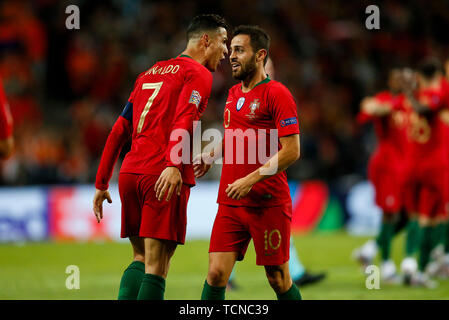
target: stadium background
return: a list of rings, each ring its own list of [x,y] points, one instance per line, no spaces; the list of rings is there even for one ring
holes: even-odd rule
[[[449,298],[449,283],[441,283],[439,289],[432,291],[391,287],[376,292],[365,289],[365,277],[350,259],[350,251],[375,232],[380,220],[379,210],[373,205],[373,191],[366,179],[366,162],[376,143],[372,128],[358,126],[355,120],[361,98],[384,89],[388,70],[397,65],[414,67],[423,57],[431,55],[444,59],[449,57],[449,5],[444,1],[268,1],[159,1],[115,0],[107,1],[5,0],[0,3],[0,72],[14,119],[15,154],[1,165],[0,185],[0,299],[115,298],[119,277],[131,254],[127,244],[116,243],[119,225],[119,198],[115,186],[120,160],[112,180],[113,206],[106,205],[105,221],[97,226],[91,208],[96,170],[107,135],[130,93],[135,77],[156,61],[173,57],[180,53],[185,44],[185,30],[190,18],[199,13],[221,13],[233,27],[240,24],[258,24],[267,30],[272,38],[270,54],[276,69],[275,77],[290,89],[298,102],[301,132],[301,159],[288,170],[295,211],[294,221],[295,241],[300,256],[307,267],[326,270],[329,278],[317,287],[305,289],[305,298],[363,299],[368,298]],[[217,165],[193,190],[189,211],[188,237],[191,242],[177,252],[170,275],[172,286],[185,293],[192,285],[195,289],[183,295],[167,290],[167,298],[198,299],[207,267],[207,241],[216,208],[215,198],[220,169]],[[223,107],[228,89],[236,82],[230,77],[229,64],[226,60],[215,74],[211,97],[201,128],[221,128]],[[273,299],[272,294],[260,268],[254,267],[254,255],[249,254],[236,274],[243,287],[240,292],[230,293],[230,298]],[[80,264],[83,290],[74,293],[65,288],[65,265]],[[65,25],[67,5],[78,4],[81,13],[80,30],[68,30]],[[365,7],[374,3],[380,7],[380,30],[367,30]],[[401,238],[395,244],[395,259],[400,259],[402,251]],[[199,254],[196,264],[190,258]],[[28,277],[18,277],[23,271]]]

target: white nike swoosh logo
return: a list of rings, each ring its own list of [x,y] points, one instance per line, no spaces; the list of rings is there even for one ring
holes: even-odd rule
[[[228,104],[232,102],[233,101],[227,101],[226,104]]]

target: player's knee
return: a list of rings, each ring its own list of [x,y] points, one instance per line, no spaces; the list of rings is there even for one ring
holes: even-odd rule
[[[212,286],[222,286],[226,285],[227,280],[225,270],[219,267],[214,267],[216,268],[212,268],[209,270],[207,279],[209,284]]]

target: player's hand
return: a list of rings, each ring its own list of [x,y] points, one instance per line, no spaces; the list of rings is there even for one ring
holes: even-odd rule
[[[246,177],[239,179],[228,185],[227,189],[225,191],[228,197],[232,198],[233,199],[238,200],[246,196],[250,191],[253,185],[253,183]]]
[[[96,189],[93,201],[93,210],[96,217],[98,224],[103,217],[103,201],[107,199],[108,203],[112,203],[112,201],[108,190],[102,190]]]
[[[170,200],[172,195],[175,190],[178,196],[181,194],[182,180],[181,174],[178,168],[174,167],[168,167],[163,170],[156,183],[154,189],[156,193],[156,197],[160,202],[167,192],[166,198],[166,202]]]
[[[194,173],[196,178],[200,178],[203,176],[208,172],[212,165],[213,160],[209,153],[204,153],[197,155],[193,160],[193,165]]]

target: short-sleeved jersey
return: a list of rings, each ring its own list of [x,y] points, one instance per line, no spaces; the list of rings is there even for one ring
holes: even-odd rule
[[[2,83],[0,78],[0,139],[5,139],[11,136],[12,132],[13,122],[8,102],[6,98],[5,92],[4,92]]]
[[[445,107],[441,110],[439,114],[440,120],[442,122],[442,126],[444,146],[447,157],[448,160],[449,158],[449,83],[446,79],[442,79],[441,84],[441,88],[443,92],[447,92],[442,96],[446,98],[445,105]]]
[[[121,116],[132,122],[133,129],[131,150],[127,154],[122,164],[121,173],[151,174],[158,175],[168,166],[175,166],[180,169],[184,184],[195,185],[193,169],[191,162],[193,121],[198,120],[205,109],[209,98],[212,84],[212,74],[208,69],[188,56],[183,55],[176,58],[159,62],[138,77],[126,106]],[[181,158],[185,155],[189,158]],[[182,134],[188,132],[188,135]],[[172,132],[174,135],[171,139]]]
[[[358,120],[361,122],[372,121],[373,123],[377,139],[377,149],[376,154],[381,154],[381,158],[384,159],[386,164],[396,160],[404,154],[408,143],[406,135],[407,121],[407,114],[404,108],[404,100],[405,98],[403,94],[394,95],[388,91],[384,91],[375,95],[374,98],[377,102],[384,104],[392,109],[388,115],[382,116],[372,116],[367,114],[362,110],[358,116]]]
[[[254,185],[248,194],[240,200],[235,200],[228,197],[225,191],[228,186],[238,179],[244,177],[257,169],[267,162],[269,158],[278,152],[281,148],[279,138],[294,134],[299,134],[299,128],[296,103],[288,89],[279,82],[266,78],[247,93],[243,93],[241,84],[233,86],[229,91],[224,113],[224,123],[225,133],[223,141],[223,164],[217,203],[235,206],[266,207],[279,206],[291,201],[287,178],[285,171],[281,172]]]
[[[447,155],[446,148],[447,143],[445,140],[445,125],[441,119],[440,112],[448,108],[449,94],[448,87],[444,80],[439,88],[424,89],[417,91],[416,98],[421,102],[428,106],[430,109],[428,113],[420,115],[413,111],[409,101],[406,99],[406,106],[409,111],[407,136],[409,140],[408,156],[414,161],[420,162],[426,160],[437,166],[447,166],[449,162]]]

